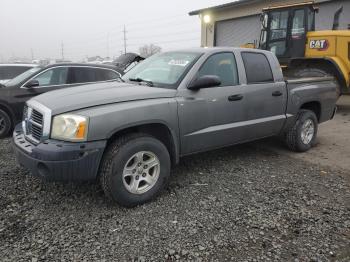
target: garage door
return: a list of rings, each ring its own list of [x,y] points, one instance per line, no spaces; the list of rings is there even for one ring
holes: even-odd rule
[[[250,17],[239,18],[230,20],[220,21],[216,22],[216,28],[215,35],[216,39],[215,42],[215,46],[239,46],[243,44],[249,43],[253,43],[254,41],[259,39],[260,35],[261,25],[259,16],[248,16]]]

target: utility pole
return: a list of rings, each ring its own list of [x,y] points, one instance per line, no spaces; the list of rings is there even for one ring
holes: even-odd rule
[[[62,41],[61,46],[61,51],[62,59],[64,62],[64,45]]]
[[[123,34],[124,36],[124,54],[126,54],[126,39],[127,41],[126,37],[126,33],[127,33],[125,25],[124,26]]]
[[[110,47],[110,36],[108,32],[107,37],[107,57],[109,57]]]

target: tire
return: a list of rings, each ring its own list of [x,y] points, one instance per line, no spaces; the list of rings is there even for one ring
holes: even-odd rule
[[[167,183],[170,175],[171,162],[169,152],[164,144],[152,136],[145,134],[136,133],[124,136],[117,139],[107,148],[102,160],[99,173],[100,183],[105,195],[122,206],[128,207],[132,207],[143,204],[155,198],[163,190]],[[149,167],[145,164],[151,163],[151,159],[156,164],[158,160],[159,165],[153,167]],[[142,160],[138,157],[142,155]],[[137,165],[142,162],[141,166]],[[151,181],[149,185],[147,181]]]
[[[12,128],[12,125],[11,120],[8,114],[4,111],[0,109],[0,138],[3,138],[8,136]]]
[[[309,110],[301,110],[297,115],[297,119],[294,125],[291,129],[287,131],[285,138],[286,143],[290,150],[297,152],[305,152],[307,151],[316,144],[316,140],[318,128],[318,121],[315,113]],[[313,127],[313,131],[309,129],[310,133],[312,131],[312,137],[308,136],[304,136],[304,140],[302,135],[304,135],[303,130],[305,126],[311,120]]]

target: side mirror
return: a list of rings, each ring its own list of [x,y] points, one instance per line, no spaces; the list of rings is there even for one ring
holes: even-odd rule
[[[205,75],[198,78],[191,82],[191,83],[188,87],[188,89],[193,90],[198,90],[202,88],[207,88],[219,86],[221,85],[221,81],[219,77],[215,75]]]
[[[40,84],[38,80],[33,79],[29,81],[24,85],[24,87],[29,88],[31,88],[39,86]]]

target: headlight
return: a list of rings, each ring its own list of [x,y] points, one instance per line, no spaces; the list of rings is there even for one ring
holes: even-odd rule
[[[51,134],[51,138],[60,140],[76,142],[86,141],[88,130],[88,118],[83,116],[68,114],[64,114],[53,117],[53,121]]]

